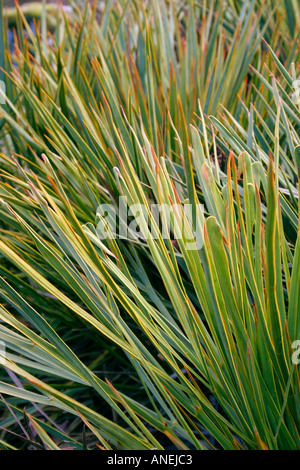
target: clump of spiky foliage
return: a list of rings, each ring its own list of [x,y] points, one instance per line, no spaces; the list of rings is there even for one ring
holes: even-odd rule
[[[7,355],[0,382],[3,433],[0,442],[1,448],[117,448],[136,449],[167,448],[171,443],[180,449],[300,449],[299,369],[292,361],[292,343],[300,338],[300,252],[298,186],[300,113],[292,93],[299,55],[297,46],[300,9],[297,2],[250,1],[194,2],[195,1],[108,1],[104,13],[87,4],[84,12],[75,8],[71,20],[60,11],[54,33],[47,33],[45,10],[34,34],[18,8],[15,53],[1,56],[7,96],[0,113],[2,155],[0,180],[1,212],[0,338],[5,342]],[[97,238],[97,206],[107,202],[117,207],[118,196],[126,196],[130,204],[143,204],[148,212],[140,215],[141,236],[134,241]],[[178,211],[170,223],[175,235],[187,201],[194,207],[195,223],[200,227],[204,245],[198,250],[187,250],[187,240],[163,240],[160,225],[154,223],[155,238],[149,232],[150,204],[163,204],[162,220],[175,203]],[[3,51],[7,45],[5,19],[0,44]]]

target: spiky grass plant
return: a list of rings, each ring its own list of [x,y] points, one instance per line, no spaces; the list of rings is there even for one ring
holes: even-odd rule
[[[0,387],[2,409],[6,409],[0,445],[4,448],[21,448],[21,441],[36,448],[86,448],[164,449],[171,444],[180,449],[300,449],[299,368],[293,359],[293,343],[300,337],[299,216],[299,108],[292,94],[299,53],[297,46],[298,3],[267,1],[197,3],[171,1],[108,3],[100,22],[97,8],[87,5],[84,13],[74,7],[74,16],[68,21],[61,11],[54,34],[47,35],[45,16],[33,34],[22,12],[17,8],[16,52],[4,56],[2,77],[6,82],[6,102],[1,108],[1,221],[0,336],[7,349]],[[140,236],[130,240],[100,236],[99,227],[104,222],[98,209],[104,203],[114,208],[117,232],[123,222],[118,216],[118,197],[126,197],[129,205],[144,206],[139,215]],[[152,215],[151,204],[161,205],[161,222],[170,216],[171,233],[176,237],[185,221],[185,238],[164,240],[161,224]],[[194,228],[198,226],[201,242],[197,249],[188,249]],[[183,205],[190,204],[194,218],[188,220]],[[4,26],[3,46],[7,44]]]

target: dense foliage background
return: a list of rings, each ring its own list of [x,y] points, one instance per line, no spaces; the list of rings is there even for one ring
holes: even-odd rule
[[[0,297],[0,338],[5,346],[6,359],[0,370],[1,448],[6,449],[123,449],[285,449],[300,449],[299,367],[293,360],[294,342],[300,339],[300,247],[299,224],[300,119],[298,95],[300,2],[296,0],[107,1],[105,7],[97,8],[97,2],[69,8],[43,3],[35,13],[18,7],[9,14],[0,6],[0,79],[7,85],[0,109]],[[97,207],[103,203],[113,204],[117,213],[118,196],[126,196],[131,204],[143,203],[149,212],[152,203],[165,204],[162,220],[173,203],[180,206],[170,225],[175,235],[186,201],[193,205],[195,221],[202,228],[203,246],[198,250],[188,250],[186,240],[163,240],[160,223],[155,225],[156,238],[151,237],[144,216],[139,240],[99,239]]]

